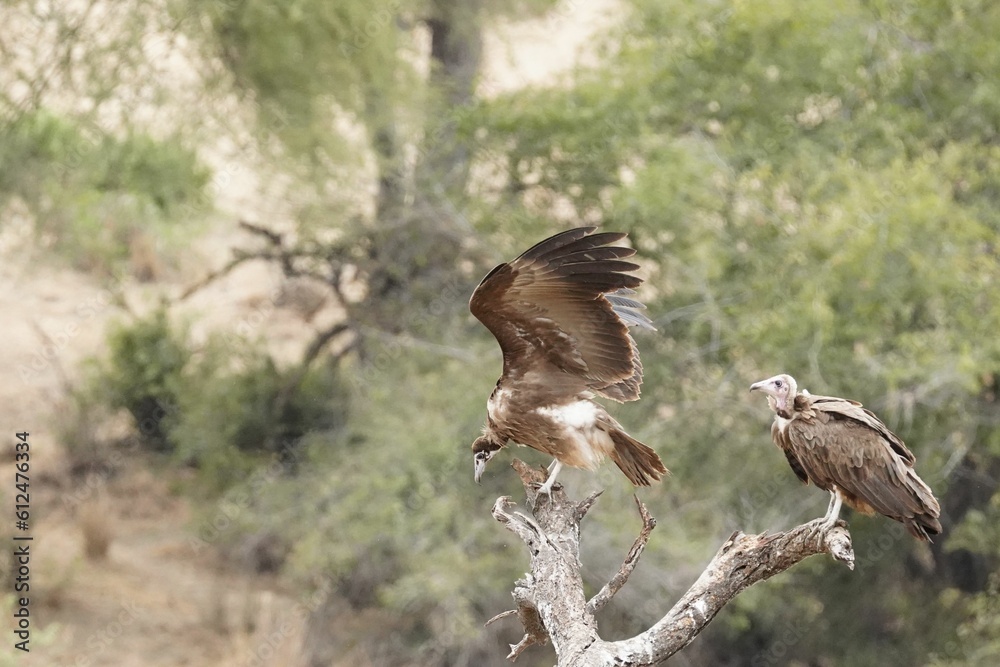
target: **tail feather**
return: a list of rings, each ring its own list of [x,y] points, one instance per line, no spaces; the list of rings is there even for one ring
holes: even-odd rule
[[[915,501],[915,503],[919,508],[918,512],[914,512],[912,516],[904,520],[904,524],[909,532],[916,538],[931,542],[931,537],[942,533],[942,526],[939,519],[940,515],[940,504],[929,487],[911,468],[907,468],[907,482],[906,486],[911,496],[911,502]]]
[[[616,429],[609,431],[615,446],[609,456],[633,484],[637,486],[649,486],[652,481],[656,481],[669,472],[655,451],[646,445],[636,440],[623,431]]]
[[[932,536],[936,536],[942,532],[942,526],[938,518],[925,514],[905,520],[904,524],[910,534],[917,538],[928,542],[932,542]]]

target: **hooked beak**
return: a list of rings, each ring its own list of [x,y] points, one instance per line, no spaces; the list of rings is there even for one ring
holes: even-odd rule
[[[762,380],[751,385],[749,391],[752,392],[757,390],[761,390],[767,382],[767,380]]]
[[[474,478],[476,483],[478,484],[485,469],[487,461],[476,458],[474,462]]]

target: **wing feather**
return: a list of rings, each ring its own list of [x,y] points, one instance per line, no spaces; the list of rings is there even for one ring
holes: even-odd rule
[[[823,412],[852,420],[865,426],[878,433],[890,446],[894,452],[900,456],[911,466],[915,463],[915,457],[898,436],[888,429],[884,423],[872,412],[866,408],[859,402],[847,399],[824,396],[811,396],[812,406]]]
[[[629,325],[653,328],[649,318],[642,313],[644,306],[630,295],[643,280],[632,274],[640,266],[624,260],[636,252],[628,247],[611,245],[627,235],[615,232],[594,233],[595,227],[585,227],[566,231],[540,242],[512,261],[494,268],[478,286],[470,301],[470,311],[494,334],[504,354],[504,377],[522,375],[531,367],[546,362],[563,373],[571,373],[578,381],[576,385],[560,382],[565,391],[592,390],[615,400],[624,401],[638,399],[642,380],[642,369],[637,349],[629,332]]]
[[[935,522],[940,513],[940,507],[932,492],[913,470],[913,455],[898,438],[872,413],[853,402],[827,397],[813,397],[814,419],[794,419],[788,424],[786,433],[793,454],[812,481],[821,488],[828,489],[834,485],[843,491],[847,502],[859,510],[868,513],[874,511],[908,524],[914,520]]]

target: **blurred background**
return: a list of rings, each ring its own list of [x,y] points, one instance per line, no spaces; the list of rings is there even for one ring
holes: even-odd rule
[[[645,0],[294,0],[78,0],[63,2],[9,0],[0,5],[0,307],[3,315],[2,433],[11,462],[15,431],[31,432],[32,571],[30,655],[0,646],[0,664],[168,666],[497,665],[522,632],[514,619],[482,624],[511,605],[510,589],[529,563],[524,546],[489,516],[496,497],[522,493],[509,459],[549,462],[532,450],[507,450],[474,485],[470,450],[502,363],[496,342],[467,311],[467,299],[485,271],[554,232],[585,223],[628,232],[647,282],[640,292],[659,331],[636,333],[646,372],[642,401],[611,408],[632,434],[656,448],[674,475],[640,494],[659,523],[636,574],[599,618],[604,639],[624,638],[644,630],[670,608],[732,531],[777,531],[823,515],[828,495],[799,483],[769,438],[770,411],[749,383],[785,371],[811,391],[862,400],[908,443],[942,504],[945,533],[932,545],[918,544],[895,522],[850,514],[859,566],[853,571],[818,557],[740,595],[672,665],[996,665],[1000,659],[1000,404],[996,393],[1000,366],[1000,5],[982,0],[681,1]],[[585,524],[582,561],[591,593],[615,572],[640,527],[627,480],[609,463],[597,474],[567,469],[560,477],[573,495],[607,489]],[[6,556],[3,615],[11,625],[12,565]],[[551,666],[554,652],[532,648],[519,663]]]

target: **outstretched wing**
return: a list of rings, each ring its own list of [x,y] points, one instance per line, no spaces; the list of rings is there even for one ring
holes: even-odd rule
[[[594,233],[595,227],[567,230],[540,242],[511,262],[497,266],[482,280],[470,299],[470,310],[494,335],[501,347],[504,359],[504,377],[519,377],[543,367],[553,367],[578,380],[581,389],[585,387],[620,402],[639,398],[642,373],[638,351],[629,332],[629,325],[653,328],[651,322],[642,312],[644,306],[631,296],[642,280],[631,273],[639,266],[623,260],[635,254],[633,248],[611,245],[625,237],[624,233]],[[567,386],[565,376],[557,384]]]

